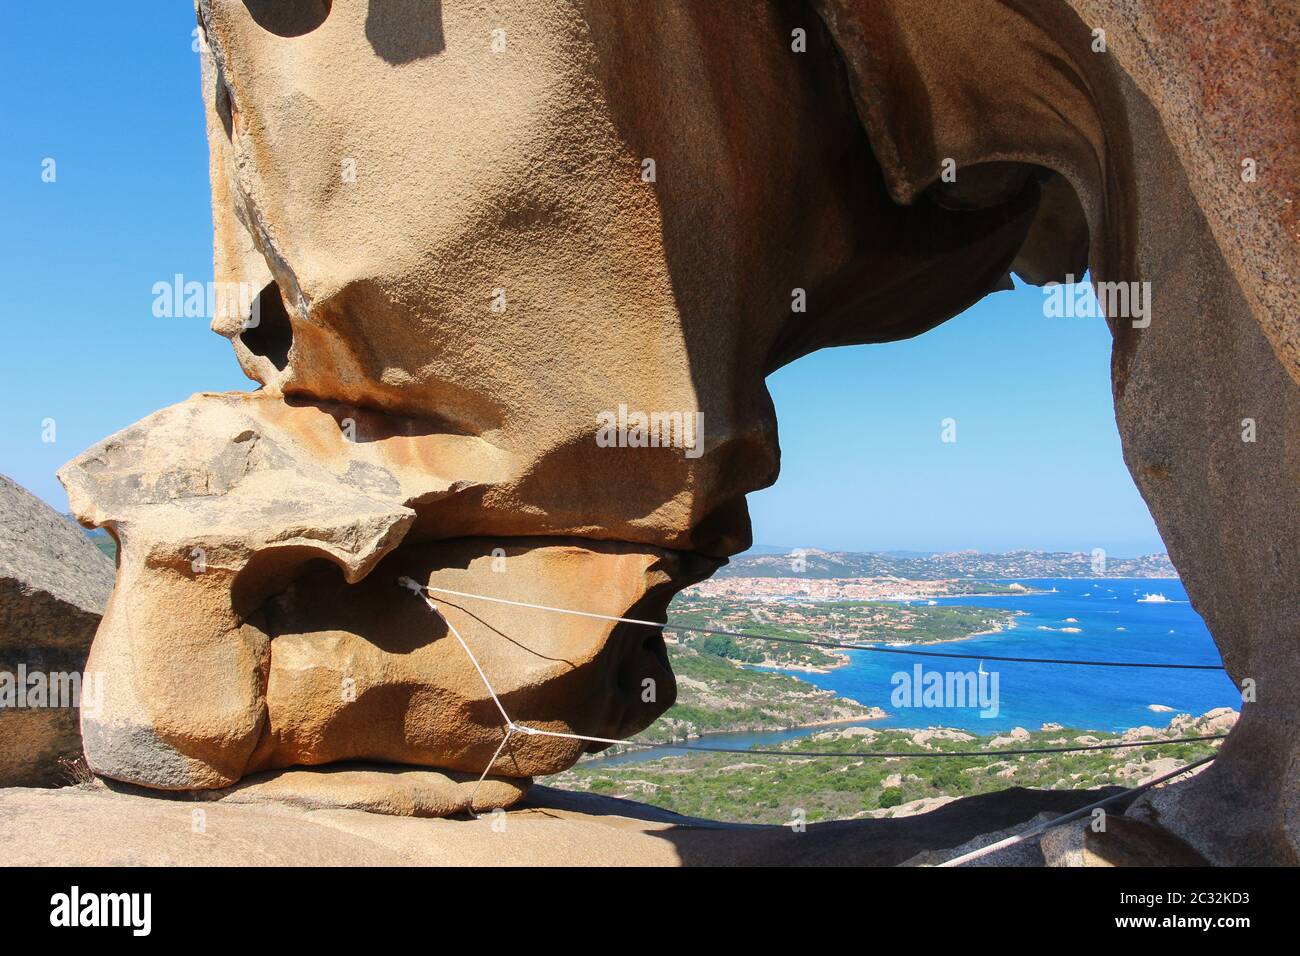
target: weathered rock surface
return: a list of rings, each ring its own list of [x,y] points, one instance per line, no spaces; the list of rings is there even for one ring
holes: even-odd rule
[[[1292,4],[1186,4],[1173,0],[1073,0],[1068,4],[978,0],[956,5],[816,0],[850,68],[858,106],[893,197],[913,203],[937,189],[962,202],[986,180],[935,184],[942,157],[954,157],[959,167],[1017,160],[1053,169],[1071,185],[1085,220],[1045,184],[1036,222],[1014,268],[1029,282],[1082,271],[1070,241],[1083,230],[1093,282],[1150,283],[1150,322],[1112,314],[1114,396],[1125,457],[1195,606],[1206,620],[1235,682],[1251,681],[1256,694],[1211,770],[1149,799],[1165,807],[1159,818],[1217,863],[1300,863],[1300,604],[1294,584],[1300,575],[1300,332],[1295,306],[1300,264],[1295,197],[1300,190],[1300,129],[1291,88],[1300,63],[1300,11]],[[1104,30],[1106,50],[1096,49],[1096,29]]]
[[[992,830],[1003,836],[1016,831],[1041,814],[1060,815],[1098,798],[1101,793],[1014,789],[958,800],[928,814],[901,819],[812,824],[802,833],[783,827],[725,825],[681,816],[632,802],[537,787],[513,810],[467,819],[423,819],[280,800],[233,803],[230,799],[196,801],[72,788],[54,791],[0,790],[0,842],[9,865],[316,865],[582,865],[586,866],[777,865],[892,865],[925,863],[922,854],[970,845]],[[1013,865],[1043,865],[1033,845],[1003,862]],[[937,862],[956,854],[950,849],[934,855]]]
[[[775,480],[780,451],[764,375],[820,347],[908,338],[931,328],[1017,276],[1037,284],[1092,272],[1111,306],[1113,397],[1126,460],[1234,680],[1254,690],[1213,768],[1155,798],[1163,823],[1214,862],[1300,861],[1300,600],[1300,353],[1295,311],[1296,129],[1292,83],[1300,18],[1293,4],[1187,13],[1175,0],[991,0],[704,4],[447,6],[419,21],[358,0],[302,5],[199,0],[219,280],[259,290],[256,313],[216,317],[257,395],[199,395],[105,441],[61,473],[81,520],[111,527],[123,545],[116,594],[92,657],[112,678],[107,713],[85,727],[90,763],[108,775],[161,788],[226,787],[251,770],[369,757],[474,772],[494,748],[494,712],[445,635],[421,630],[385,579],[412,566],[437,584],[610,614],[657,615],[670,595],[750,543],[744,495]],[[517,711],[548,726],[628,733],[672,698],[639,705],[637,687],[665,681],[656,651],[619,630],[514,609],[477,627],[463,619]],[[529,741],[494,771],[527,777],[577,757],[573,741]],[[657,413],[661,442],[601,442],[602,415]],[[353,701],[331,694],[348,677],[367,690]],[[486,569],[495,546],[519,573]],[[1242,179],[1244,157],[1257,161],[1258,179]]]
[[[450,773],[380,764],[347,763],[318,768],[272,771],[250,775],[229,788],[191,792],[192,798],[226,803],[283,804],[311,809],[350,809],[382,814],[415,817],[440,817],[512,806],[525,796],[531,783],[526,779],[490,776],[480,780],[478,775]]]
[[[1039,843],[1046,865],[1053,867],[1184,867],[1208,866],[1210,862],[1189,845],[1167,830],[1147,822],[1125,816],[1112,815],[1107,817],[1104,830],[1093,830],[1089,820],[1052,828],[1042,834]]]
[[[69,782],[59,759],[74,759],[82,753],[76,706],[52,706],[48,691],[50,675],[78,675],[77,686],[96,627],[113,586],[113,564],[76,526],[5,476],[0,476],[0,786],[56,786]],[[28,680],[18,687],[20,675],[42,674],[48,689],[39,702],[27,694]],[[60,692],[71,684],[55,676]]]
[[[596,542],[567,543],[560,539],[471,539],[403,546],[357,585],[311,548],[257,553],[261,559],[234,573],[211,564],[204,573],[152,576],[114,602],[96,640],[89,667],[113,673],[98,714],[83,717],[87,757],[94,771],[118,780],[167,789],[224,787],[255,770],[363,759],[443,768],[477,774],[489,766],[507,726],[474,662],[426,602],[395,584],[403,574],[438,587],[535,603],[591,608],[593,593],[606,614],[659,617],[683,575],[676,554]],[[452,596],[437,602],[475,656],[511,719],[537,729],[612,738],[635,733],[673,703],[676,691],[660,635],[654,629],[469,602]],[[516,735],[493,763],[494,772],[518,777],[557,772],[591,746],[577,739]],[[196,687],[186,678],[197,669],[223,679]],[[230,610],[229,594],[250,602],[243,618]],[[139,621],[151,622],[142,642]]]

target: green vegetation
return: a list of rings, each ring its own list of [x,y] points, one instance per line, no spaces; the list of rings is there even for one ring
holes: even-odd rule
[[[794,727],[884,716],[883,712],[833,694],[770,668],[824,670],[848,662],[846,652],[803,644],[790,644],[682,630],[689,626],[804,639],[819,633],[848,642],[880,641],[922,643],[961,639],[977,631],[1001,628],[1013,621],[1014,612],[975,607],[912,606],[882,601],[851,601],[795,603],[748,602],[680,595],[670,608],[667,627],[669,656],[678,682],[678,702],[656,723],[632,739],[642,743],[663,743],[689,739],[707,733],[780,730]]]
[[[839,665],[846,658],[815,646],[780,643],[687,631],[677,631],[677,640],[682,647],[745,664],[767,663],[790,668],[815,668],[824,669]],[[742,604],[723,601],[697,600],[682,600],[680,596],[669,609],[667,630],[694,627],[743,631],[756,634],[807,639],[809,634],[800,635],[789,628],[761,622],[750,615]]]
[[[999,630],[1012,624],[1017,612],[982,607],[913,605],[884,601],[756,602],[682,594],[669,607],[667,630],[697,627],[807,640],[811,638],[856,643],[874,642],[924,644],[958,640],[979,632]],[[827,669],[847,662],[844,652],[803,644],[791,644],[680,630],[676,633],[681,646],[743,663],[798,669]]]
[[[742,647],[731,637],[726,635],[708,634],[698,641],[695,646],[701,653],[719,657],[743,663],[760,663],[763,659],[763,653],[752,647]]]
[[[834,757],[797,757],[802,752],[911,752],[1016,749],[1074,745],[1085,730],[1061,729],[1032,732],[1026,738],[991,746],[994,737],[951,732],[926,740],[925,731],[852,728],[821,732],[783,745],[791,757],[690,753],[643,762],[603,766],[597,757],[545,781],[549,785],[629,798],[688,815],[739,822],[782,824],[790,821],[796,809],[803,809],[809,822],[865,816],[887,816],[915,800],[983,793],[1015,786],[1055,789],[1083,789],[1114,785],[1129,786],[1166,768],[1152,762],[1170,757],[1180,765],[1211,753],[1218,742],[1162,744],[1156,738],[1149,747],[1081,753],[1002,757],[987,756],[894,758]],[[1195,723],[1170,736],[1193,736],[1208,732]],[[1097,742],[1114,742],[1119,735],[1090,732]]]
[[[644,743],[662,743],[683,740],[707,733],[772,730],[837,721],[867,718],[880,713],[789,676],[743,667],[728,659],[690,647],[669,645],[669,654],[678,685],[678,701],[659,721],[631,739]]]

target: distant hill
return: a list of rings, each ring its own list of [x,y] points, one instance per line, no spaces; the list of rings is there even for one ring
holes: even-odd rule
[[[805,577],[815,579],[894,576],[914,580],[961,578],[984,579],[992,578],[1147,577],[1178,577],[1166,553],[1133,558],[1108,558],[1102,571],[1094,568],[1092,554],[1080,552],[1015,551],[993,554],[970,551],[939,553],[903,552],[830,552],[812,549],[782,554],[749,554],[736,558],[716,573],[715,577]]]
[[[713,577],[800,577],[822,579],[892,576],[912,580],[1018,578],[1126,577],[1175,578],[1179,576],[1165,553],[1128,558],[1107,558],[1104,572],[1094,571],[1091,553],[1052,552],[1020,550],[1002,553],[967,551],[939,553],[912,551],[857,552],[830,552],[809,548],[797,552],[760,545],[719,570]],[[116,541],[102,529],[83,529],[92,542],[111,558],[116,558]],[[802,554],[803,570],[795,571],[793,562]]]

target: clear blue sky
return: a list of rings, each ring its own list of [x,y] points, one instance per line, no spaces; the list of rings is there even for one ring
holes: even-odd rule
[[[7,128],[0,158],[0,271],[4,344],[0,351],[4,428],[0,430],[0,470],[64,511],[67,501],[53,474],[59,465],[104,436],[198,390],[248,389],[227,342],[209,331],[206,318],[154,318],[152,285],[178,274],[204,282],[211,278],[211,224],[198,59],[191,46],[194,18],[189,3],[125,4],[92,31],[80,3],[0,5],[0,112]],[[1100,319],[1044,319],[1038,289],[993,295],[961,317],[911,342],[819,352],[777,373],[769,381],[780,419],[784,471],[777,487],[750,496],[756,543],[841,549],[996,550],[1023,547],[1136,554],[1164,548],[1122,462],[1109,391],[1109,336]],[[941,420],[957,420],[957,443],[940,442]],[[56,182],[41,182],[43,159],[56,160]],[[56,422],[56,442],[42,442],[42,421]]]
[[[63,511],[67,500],[53,474],[58,467],[88,446],[145,415],[202,389],[249,388],[225,340],[210,332],[204,319],[159,319],[152,316],[152,285],[179,273],[205,282],[212,277],[211,218],[198,57],[191,49],[194,12],[187,2],[123,4],[91,23],[85,3],[0,4],[0,111],[5,127],[0,159],[0,266],[3,345],[0,349],[0,390],[5,425],[0,430],[0,470]],[[41,182],[42,160],[56,160],[56,182]],[[56,442],[42,443],[42,420],[56,420]]]
[[[1098,546],[1119,557],[1165,550],[1122,459],[1109,382],[1110,335],[1102,319],[1044,318],[1042,290],[1026,286],[989,296],[960,316],[913,340],[823,351],[780,370],[767,380],[778,410],[783,470],[776,487],[749,496],[757,543],[843,550],[1007,550],[1020,547],[1087,552]],[[956,443],[941,442],[941,421],[956,420]]]

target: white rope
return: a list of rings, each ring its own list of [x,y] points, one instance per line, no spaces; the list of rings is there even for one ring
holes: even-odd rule
[[[939,867],[955,867],[1033,838],[1052,828],[1081,818],[1089,814],[1095,809],[1138,794],[1159,784],[1188,772],[1215,759],[1216,754],[1211,754],[1192,763],[1134,787],[1028,829],[1019,834],[1004,839],[938,864]]]
[[[398,583],[416,593],[423,598],[428,606],[446,623],[448,628],[470,659],[506,723],[508,729],[513,729],[514,725],[475,656],[450,620],[441,611],[438,607],[427,595],[422,593],[423,589],[418,584],[408,577],[401,577]]]
[[[502,604],[609,621],[651,626],[656,628],[672,626],[660,622],[636,619],[536,604],[430,586],[421,586],[408,577],[403,577],[398,580],[403,586],[419,591],[432,591],[461,597],[481,600]]]
[[[516,724],[515,729],[524,734],[574,739],[609,744],[627,744],[629,741],[569,733],[544,730],[525,725]],[[641,745],[651,747],[658,745]],[[633,741],[633,746],[639,745]]]
[[[471,814],[477,816],[474,812],[475,803],[478,792],[497,759],[508,742],[514,730],[513,725],[506,730],[501,742],[478,779],[470,796],[468,809]]]
[[[423,587],[409,577],[403,576],[398,578],[398,584],[422,598],[430,609],[442,620],[469,658],[505,722],[505,734],[500,744],[477,781],[469,801],[469,810],[473,815],[475,798],[484,781],[511,737],[516,732],[531,736],[542,736],[571,739],[610,744],[620,744],[626,741],[563,732],[551,731],[516,723],[509,715],[476,657],[451,621],[425,592],[429,590],[446,590]]]
[[[800,638],[678,624],[610,615],[532,603],[426,585],[421,586],[404,576],[398,579],[400,585],[417,592],[432,591],[463,598],[562,614],[637,625],[798,645],[922,657],[990,660],[1004,662],[1155,669],[1224,670],[1223,664],[1200,664],[1173,662],[1106,661],[1068,659],[1052,659],[918,650],[911,647],[880,646],[870,643],[819,640],[813,635]]]

